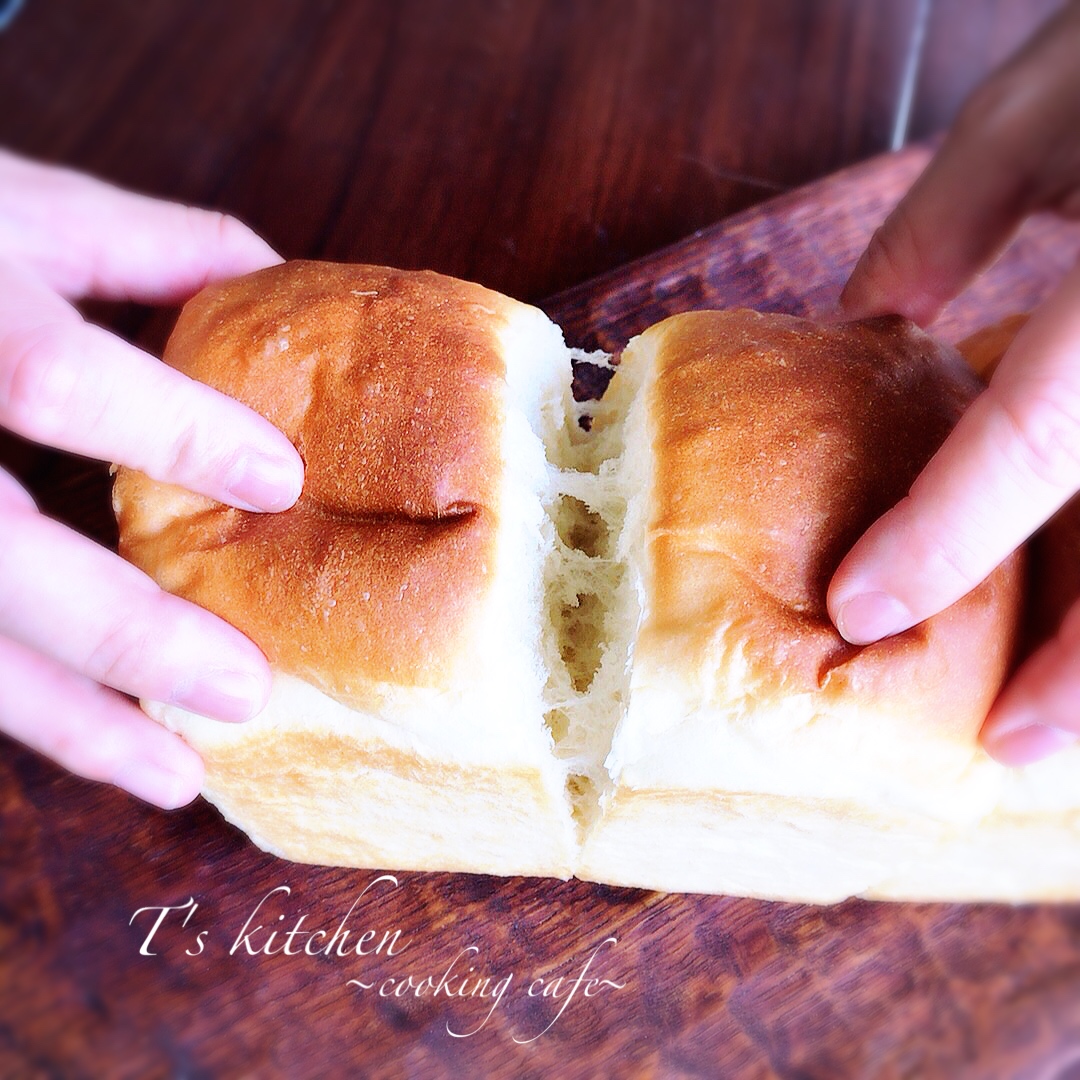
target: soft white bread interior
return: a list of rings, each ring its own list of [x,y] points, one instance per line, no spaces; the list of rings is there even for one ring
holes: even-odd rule
[[[294,440],[308,464],[305,492],[294,511],[272,516],[243,514],[121,469],[114,492],[123,553],[168,588],[225,616],[263,647],[276,673],[270,706],[248,725],[226,726],[150,702],[143,707],[188,739],[207,759],[207,796],[262,846],[294,860],[346,865],[583,877],[616,884],[827,902],[855,894],[883,897],[1017,899],[1080,894],[1080,807],[1065,763],[1009,773],[978,748],[978,728],[1012,661],[1020,614],[1023,566],[1015,558],[949,611],[892,640],[859,650],[841,641],[824,612],[825,586],[844,551],[909,485],[981,386],[957,356],[898,318],[828,328],[783,316],[708,311],[669,318],[629,344],[587,432],[569,392],[571,352],[542,313],[477,286],[426,273],[294,263],[205,291],[186,307],[165,355],[168,362],[261,410]]]

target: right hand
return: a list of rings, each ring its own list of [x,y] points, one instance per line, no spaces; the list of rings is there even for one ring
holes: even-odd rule
[[[1078,266],[1017,336],[990,382],[913,485],[908,496],[874,524],[841,563],[830,586],[829,609],[842,635],[861,645],[901,631],[944,609],[976,586],[1080,488],[1080,270]],[[998,253],[1027,215],[1043,209],[1080,217],[1080,2],[1067,5],[1019,54],[975,92],[933,161],[874,237],[843,292],[840,306],[850,318],[897,312],[925,325]],[[1067,616],[1059,633],[1020,668],[994,705],[981,733],[986,749],[1005,764],[1026,764],[1074,741],[1080,732],[1080,605]]]
[[[41,444],[129,466],[243,509],[280,512],[296,501],[303,482],[303,461],[283,434],[252,410],[186,377],[80,317],[70,300],[87,297],[173,303],[189,297],[210,281],[239,275],[281,261],[271,248],[239,222],[222,215],[134,195],[73,172],[39,165],[0,151],[0,425]],[[145,800],[166,808],[182,805],[197,795],[204,775],[201,759],[183,740],[153,722],[119,692],[178,705],[222,721],[244,721],[261,709],[269,693],[270,671],[261,651],[235,629],[203,609],[165,593],[147,576],[101,547],[39,513],[31,495],[0,469],[0,729],[85,777],[115,784]]]

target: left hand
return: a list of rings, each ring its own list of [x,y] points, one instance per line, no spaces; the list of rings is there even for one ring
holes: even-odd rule
[[[83,319],[69,301],[85,296],[167,303],[186,298],[211,280],[235,276],[281,261],[274,251],[241,223],[223,215],[136,195],[67,170],[44,166],[0,151],[0,425],[40,443],[121,464],[249,511],[282,511],[295,502],[303,482],[303,462],[289,440],[265,418]],[[259,647],[215,615],[168,593],[129,563],[38,512],[33,499],[11,476],[0,470],[0,729],[87,778],[113,783],[156,805],[170,808],[192,800],[200,789],[204,766],[192,747],[148,718],[120,693],[173,703],[225,722],[246,720],[260,709],[270,692],[271,672]]]

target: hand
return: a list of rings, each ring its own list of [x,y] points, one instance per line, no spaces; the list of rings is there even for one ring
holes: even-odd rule
[[[297,500],[304,470],[296,450],[276,428],[246,407],[186,377],[80,317],[68,301],[83,297],[175,303],[212,280],[241,274],[280,261],[272,249],[240,223],[225,216],[134,195],[69,171],[45,167],[0,151],[0,425],[40,443],[140,469],[151,475],[248,510],[281,511]],[[111,782],[162,808],[182,805],[199,793],[203,762],[182,740],[150,720],[120,692],[181,705],[221,721],[243,721],[263,707],[271,679],[263,653],[236,630],[210,613],[161,591],[147,576],[99,546],[39,514],[29,493],[0,469],[0,728],[84,777]]]
[[[876,522],[840,564],[829,590],[829,611],[843,637],[860,645],[896,633],[942,610],[972,589],[1080,488],[1080,268],[1076,268],[1020,332],[985,391],[970,408],[902,502]],[[1027,215],[1040,209],[1080,217],[1080,4],[1072,3],[971,97],[936,157],[872,240],[842,294],[841,307],[850,318],[897,311],[925,325],[992,260]],[[983,728],[983,744],[1006,764],[1026,764],[1074,740],[1080,731],[1080,611],[1077,607],[1065,621],[1057,637],[1031,657],[1001,694]]]

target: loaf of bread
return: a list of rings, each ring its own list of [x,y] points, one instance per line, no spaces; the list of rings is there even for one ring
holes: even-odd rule
[[[256,408],[289,435],[307,464],[304,493],[283,515],[251,515],[120,469],[114,493],[122,553],[170,590],[224,616],[263,648],[276,674],[269,706],[249,724],[228,726],[150,701],[143,708],[189,741],[207,761],[205,795],[262,847],[292,860],[350,866],[580,877],[613,884],[827,902],[851,895],[940,899],[1080,897],[1080,752],[1010,773],[979,748],[978,729],[1015,656],[1024,590],[1019,556],[950,610],[894,638],[862,649],[843,642],[826,617],[825,590],[835,565],[861,532],[904,493],[982,384],[958,355],[896,317],[835,326],[745,311],[685,313],[650,328],[615,358],[574,354],[542,312],[475,285],[435,275],[370,267],[294,262],[205,290],[183,309],[165,361]],[[569,388],[572,357],[616,369],[608,391],[583,424]]]

